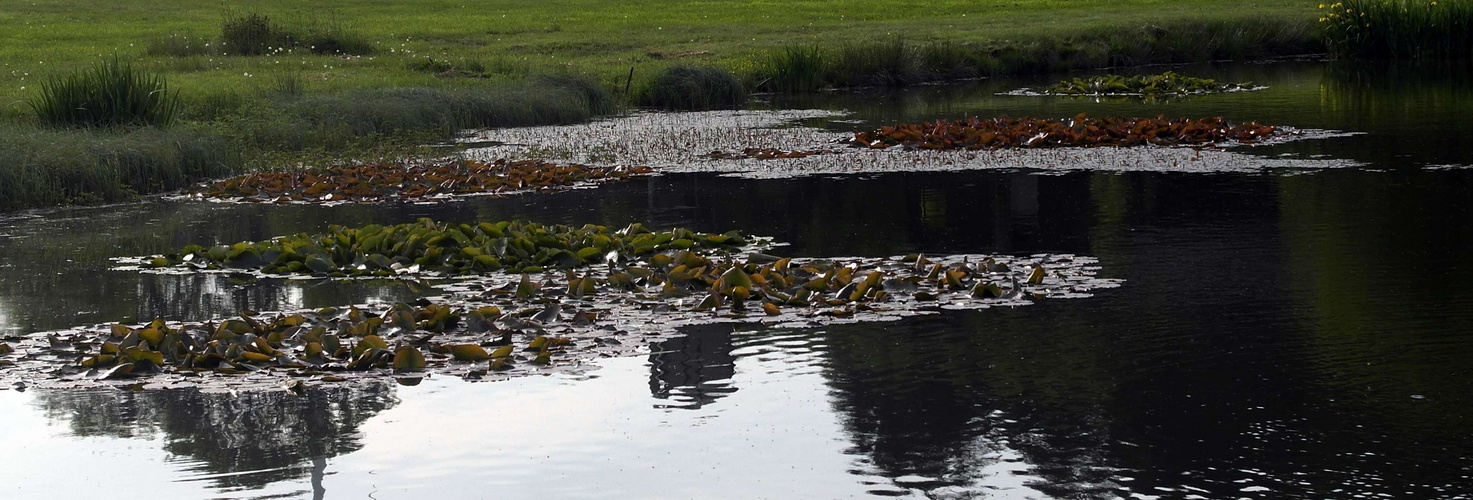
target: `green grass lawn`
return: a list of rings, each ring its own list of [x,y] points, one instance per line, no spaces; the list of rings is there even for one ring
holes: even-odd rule
[[[1311,23],[1317,18],[1315,1],[1248,2],[1211,0],[949,0],[937,2],[853,0],[845,1],[614,1],[518,0],[490,2],[469,0],[363,1],[332,0],[316,2],[270,0],[240,4],[191,0],[136,0],[121,2],[0,0],[0,110],[13,115],[28,111],[24,102],[46,75],[75,69],[113,54],[139,57],[145,67],[164,71],[186,99],[223,90],[243,92],[276,88],[287,74],[298,75],[309,93],[364,87],[405,86],[456,86],[468,78],[441,78],[432,72],[409,69],[416,58],[432,58],[460,67],[478,63],[491,78],[559,70],[590,74],[613,86],[633,65],[641,76],[673,61],[727,66],[741,74],[764,51],[794,44],[840,45],[901,37],[911,41],[996,42],[1065,35],[1086,30],[1137,29],[1143,25],[1188,20],[1229,21],[1244,18],[1291,19]],[[289,27],[334,21],[372,41],[376,54],[350,58],[298,53],[251,57],[197,56],[144,56],[150,41],[177,34],[215,38],[227,14],[262,13]]]

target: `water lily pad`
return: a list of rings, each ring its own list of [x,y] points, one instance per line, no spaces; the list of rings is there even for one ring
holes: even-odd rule
[[[461,361],[479,361],[489,359],[493,357],[480,346],[475,344],[459,344],[453,345],[445,346],[455,359]]]
[[[503,221],[495,223],[455,224],[422,219],[416,223],[358,228],[331,226],[326,233],[293,235],[265,241],[235,243],[231,248],[278,256],[270,261],[229,261],[226,255],[179,253],[157,256],[116,259],[123,263],[163,272],[195,271],[236,272],[246,265],[264,275],[319,274],[368,277],[407,274],[474,275],[512,269],[534,274],[548,268],[567,269],[603,263],[608,252],[627,257],[645,257],[661,251],[686,250],[737,249],[754,241],[734,231],[717,235],[698,233],[680,228],[656,232],[636,223],[619,230],[597,225],[572,226]],[[534,292],[535,283],[528,283],[516,291],[524,297]],[[591,282],[578,287],[578,293],[588,294],[596,291]],[[168,265],[155,265],[162,258]]]
[[[401,372],[411,372],[424,371],[426,364],[426,360],[422,352],[417,347],[406,345],[396,349],[394,355],[393,369],[396,373]]]
[[[1220,117],[1199,119],[1135,118],[1097,118],[1080,114],[1071,119],[997,118],[988,119],[978,118],[887,126],[877,130],[856,133],[851,143],[855,146],[879,149],[900,146],[910,149],[940,150],[957,149],[979,150],[984,149],[1089,146],[1190,145],[1230,142],[1249,143],[1263,141],[1274,136],[1278,129],[1253,122],[1233,124]]]

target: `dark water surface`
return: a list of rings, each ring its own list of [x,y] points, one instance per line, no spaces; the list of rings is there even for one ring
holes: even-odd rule
[[[422,216],[457,221],[529,218],[544,222],[680,225],[704,231],[738,229],[792,243],[780,251],[793,256],[1065,252],[1099,257],[1103,276],[1126,282],[1092,298],[811,330],[699,328],[656,346],[648,357],[609,359],[591,373],[473,384],[441,376],[411,388],[385,383],[314,390],[302,398],[283,391],[252,393],[0,390],[0,498],[74,498],[124,492],[158,498],[817,498],[884,496],[951,498],[1473,498],[1473,171],[1445,166],[1473,164],[1473,82],[1439,71],[1345,69],[1314,63],[1189,68],[1184,73],[1267,84],[1270,90],[1151,103],[993,96],[992,92],[1040,82],[997,82],[887,94],[816,96],[772,105],[850,109],[871,124],[972,115],[1217,115],[1291,126],[1367,132],[1359,136],[1288,144],[1250,154],[1352,158],[1364,168],[1249,174],[955,172],[760,180],[672,175],[565,193],[431,206],[310,208],[154,202],[0,218],[0,335],[14,335],[123,319],[208,319],[246,308],[268,310],[408,299],[424,290],[395,282],[235,281],[223,276],[161,276],[109,271],[108,257],[158,253],[190,243],[232,242],[344,225],[406,222]]]

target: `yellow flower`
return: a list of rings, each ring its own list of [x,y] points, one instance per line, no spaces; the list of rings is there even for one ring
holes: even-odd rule
[[[1324,4],[1319,4],[1318,7],[1319,9],[1323,9],[1326,8],[1326,5]],[[1435,5],[1435,2],[1434,3]]]

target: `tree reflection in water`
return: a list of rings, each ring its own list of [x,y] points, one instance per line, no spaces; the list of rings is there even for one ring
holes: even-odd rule
[[[652,345],[650,387],[652,395],[658,399],[672,401],[667,404],[657,405],[658,408],[698,409],[736,391],[736,387],[731,383],[735,367],[735,360],[732,353],[731,325],[703,325],[685,330],[683,336]]]
[[[322,475],[328,458],[354,452],[362,447],[359,426],[367,419],[399,403],[392,382],[382,381],[352,385],[312,388],[300,396],[286,391],[253,391],[233,393],[204,392],[196,388],[134,392],[109,389],[77,391],[43,391],[36,395],[36,403],[49,419],[69,422],[71,433],[79,437],[102,436],[123,438],[162,436],[168,453],[194,461],[186,470],[222,489],[253,489],[311,474],[315,497],[322,497]]]

